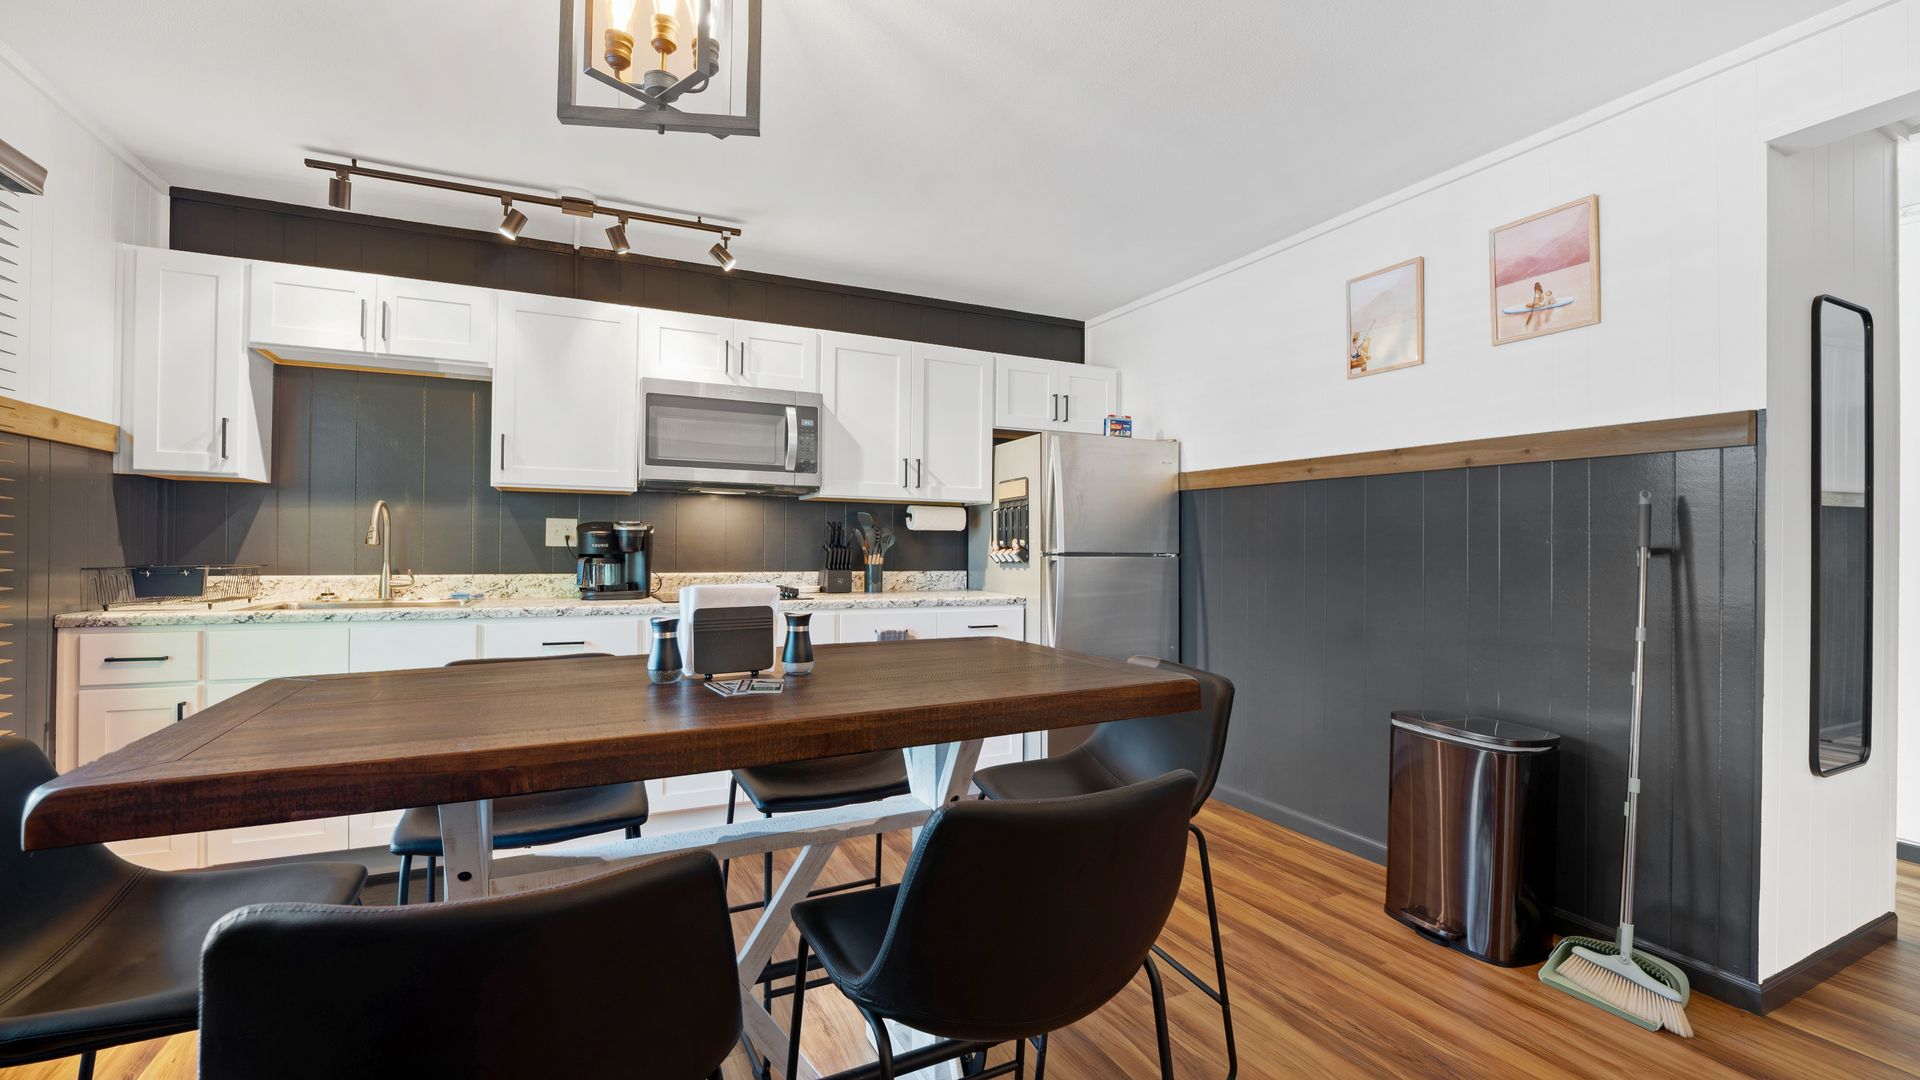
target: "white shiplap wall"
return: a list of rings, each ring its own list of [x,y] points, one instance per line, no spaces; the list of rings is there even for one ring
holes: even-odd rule
[[[1920,112],[1920,0],[1859,0],[1089,322],[1088,359],[1121,369],[1124,398],[1142,434],[1181,438],[1184,468],[1195,469],[1741,409],[1805,407],[1804,387],[1772,381],[1769,312],[1769,143],[1794,139],[1809,147]],[[1759,974],[1770,975],[1860,925],[1855,909],[1891,910],[1893,782],[1874,771],[1814,784],[1806,766],[1805,613],[1767,599]],[[1604,321],[1596,327],[1495,347],[1488,341],[1487,228],[1587,194],[1600,195]],[[1351,383],[1343,375],[1345,280],[1416,255],[1426,256],[1426,365]],[[1768,456],[1767,587],[1786,576],[1783,558],[1805,546],[1778,503],[1780,465],[1803,448],[1782,440],[1770,419]],[[1888,304],[1875,320],[1889,358],[1898,318]],[[1802,825],[1817,818],[1837,827],[1843,830],[1815,839]],[[1881,484],[1893,487],[1892,454],[1882,454]],[[1893,416],[1882,416],[1881,440],[1897,435]],[[1790,351],[1805,363],[1805,336]],[[1827,902],[1842,893],[1858,895],[1855,903]],[[1811,292],[1793,304],[1803,319]]]
[[[115,421],[117,369],[115,361],[116,243],[165,246],[166,189],[156,176],[66,108],[35,71],[0,42],[0,137],[48,169],[47,192],[42,196],[7,196],[28,203],[21,209],[31,220],[25,347],[18,391],[0,390],[0,394],[110,422]]]

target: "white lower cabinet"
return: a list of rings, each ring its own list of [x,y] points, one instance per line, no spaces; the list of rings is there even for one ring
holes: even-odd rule
[[[205,866],[343,850],[349,847],[347,816],[337,816],[303,821],[278,823],[209,832],[205,836]],[[209,682],[204,689],[204,705],[211,706],[258,685],[258,681]]]
[[[475,658],[478,654],[478,628],[472,620],[451,620],[444,622],[366,624],[349,627],[347,663],[341,670],[363,672],[439,667],[454,661]]]
[[[500,620],[480,623],[480,655],[485,658],[527,658],[585,653],[606,653],[622,656],[640,655],[645,652],[647,640],[642,619],[638,617],[602,616],[576,616],[556,619]]]
[[[197,684],[171,686],[85,689],[78,691],[75,712],[78,727],[77,764],[84,764],[161,730],[197,711],[201,704],[201,687]],[[108,846],[122,857],[155,870],[191,869],[202,865],[202,835],[196,833],[116,842]]]

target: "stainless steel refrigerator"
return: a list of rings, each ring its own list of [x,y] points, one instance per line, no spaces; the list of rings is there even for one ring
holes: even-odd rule
[[[1118,658],[1139,654],[1179,659],[1178,442],[1047,433],[1006,442],[995,447],[995,500],[986,531],[990,549],[983,582],[986,588],[1027,598],[1026,640],[1078,652]]]

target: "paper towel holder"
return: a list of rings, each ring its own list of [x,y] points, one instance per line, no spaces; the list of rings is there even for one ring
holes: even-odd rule
[[[959,506],[925,505],[915,504],[906,506],[904,515],[906,528],[912,531],[964,531],[967,527],[967,509]]]

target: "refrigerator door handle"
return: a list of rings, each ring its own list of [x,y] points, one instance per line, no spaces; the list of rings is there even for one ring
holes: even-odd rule
[[[1061,568],[1057,559],[1047,558],[1048,583],[1047,588],[1047,617],[1045,627],[1045,644],[1051,647],[1057,647],[1059,639],[1060,618],[1063,602],[1063,587]]]
[[[1046,443],[1047,459],[1044,464],[1047,470],[1046,512],[1042,522],[1044,531],[1042,553],[1049,553],[1061,550],[1061,541],[1059,523],[1063,493],[1059,441],[1050,438]]]

